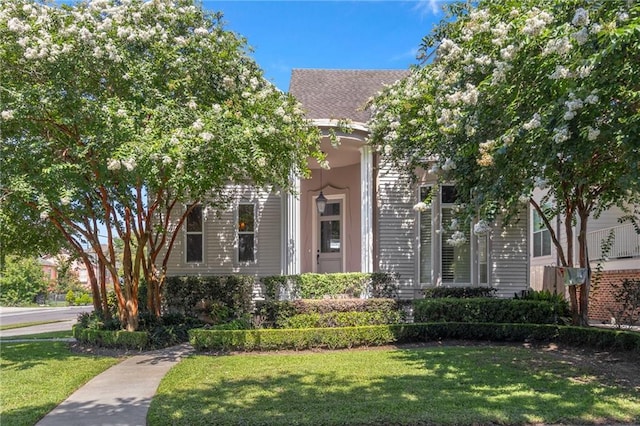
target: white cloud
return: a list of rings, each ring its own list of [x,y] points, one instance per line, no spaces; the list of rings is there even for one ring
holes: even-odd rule
[[[439,15],[442,11],[441,3],[446,0],[418,0],[414,6],[413,10],[419,12],[422,17],[429,15]]]

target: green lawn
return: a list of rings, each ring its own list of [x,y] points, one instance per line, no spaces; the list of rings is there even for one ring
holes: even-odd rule
[[[12,324],[4,325],[0,325],[0,330],[7,330],[12,329],[23,328],[32,326],[48,324],[60,322],[65,321],[63,320],[55,320],[53,321],[37,321],[21,323]]]
[[[70,352],[66,343],[60,342],[45,342],[11,343],[3,341],[1,346],[0,357],[1,384],[0,389],[0,424],[16,426],[20,425],[31,426],[87,381],[107,368],[120,361],[115,358],[74,355]]]
[[[0,342],[8,343],[15,339],[24,340],[46,339],[50,339],[73,338],[72,330],[65,330],[63,331],[57,331],[47,332],[35,334],[30,334],[14,336],[0,337]]]
[[[504,346],[487,347],[483,346],[382,350],[371,350],[294,354],[254,354],[227,356],[195,356],[183,361],[166,375],[151,405],[147,423],[151,425],[284,425],[288,424],[305,425],[381,424],[407,425],[424,424],[452,425],[456,424],[595,423],[640,421],[640,394],[635,390],[615,387],[582,367],[573,366],[540,351]]]

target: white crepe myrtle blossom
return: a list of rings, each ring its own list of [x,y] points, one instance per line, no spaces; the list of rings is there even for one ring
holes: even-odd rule
[[[523,33],[530,36],[538,36],[543,31],[545,27],[553,21],[553,16],[547,12],[534,7],[530,12],[528,17],[525,22],[525,25],[522,30]]]
[[[464,245],[467,241],[467,239],[465,235],[460,231],[455,231],[447,240],[447,244],[454,247],[459,247]]]
[[[531,120],[524,124],[523,127],[526,130],[532,130],[540,127],[541,125],[541,117],[539,113],[535,113],[531,119]]]
[[[119,170],[122,166],[121,161],[117,159],[109,159],[107,163],[107,169],[112,171]]]
[[[591,127],[592,126],[588,126],[587,129],[587,139],[590,141],[595,141],[598,137],[600,134],[600,129]]]
[[[12,110],[5,110],[1,112],[0,115],[3,120],[8,121],[14,119],[14,111]]]
[[[486,220],[482,219],[475,223],[474,226],[473,231],[475,235],[484,235],[488,234],[491,230],[491,228],[489,224]]]
[[[422,201],[417,203],[413,206],[413,210],[419,212],[423,212],[427,211],[429,207],[428,206],[425,202]]]
[[[578,27],[583,27],[589,25],[590,21],[589,12],[583,8],[578,8],[575,13],[573,17],[571,22],[573,26]]]
[[[452,159],[448,158],[447,158],[441,168],[442,170],[446,172],[449,171],[456,169],[456,167],[455,163]]]

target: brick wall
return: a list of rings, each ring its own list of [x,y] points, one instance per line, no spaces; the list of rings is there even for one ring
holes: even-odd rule
[[[640,269],[633,269],[629,270],[623,270],[603,271],[600,275],[599,281],[596,288],[592,288],[590,293],[589,316],[592,321],[601,321],[609,323],[612,317],[611,310],[616,308],[617,303],[613,295],[613,289],[611,285],[613,283],[619,284],[625,279],[640,279]]]

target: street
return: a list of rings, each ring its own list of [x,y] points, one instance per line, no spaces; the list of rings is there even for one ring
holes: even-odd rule
[[[6,337],[55,331],[69,330],[76,321],[79,314],[85,312],[92,312],[93,306],[74,306],[72,307],[58,307],[54,308],[44,307],[28,308],[0,307],[0,325],[4,326],[13,324],[46,321],[60,321],[54,323],[28,327],[5,330],[0,331],[0,337]]]

